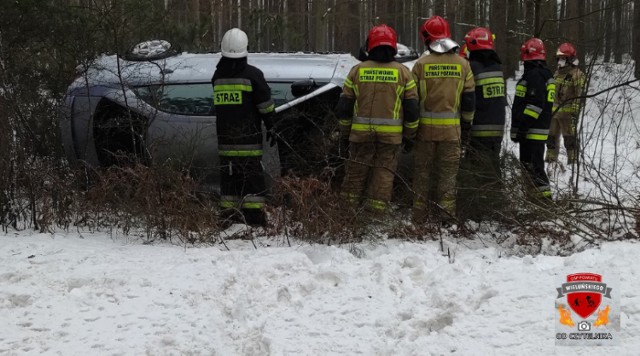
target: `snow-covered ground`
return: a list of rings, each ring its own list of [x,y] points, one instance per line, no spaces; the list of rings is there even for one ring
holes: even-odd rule
[[[467,239],[444,238],[445,250],[452,251],[452,257],[444,256],[439,242],[416,243],[392,239],[335,247],[304,244],[294,241],[291,248],[276,238],[256,238],[256,246],[245,240],[227,240],[229,251],[221,246],[178,246],[165,242],[146,244],[133,233],[127,236],[85,231],[37,235],[28,231],[0,233],[0,355],[429,355],[572,355],[598,353],[613,355],[640,355],[640,263],[640,243],[634,240],[588,244],[575,235],[570,238],[576,252],[568,256],[524,255],[528,251],[512,244],[518,232],[489,229]],[[640,92],[635,83],[588,99],[584,119],[585,166],[580,172],[578,197],[623,204],[632,204],[640,186],[640,131],[636,124],[640,105]],[[619,309],[611,312],[620,324],[616,346],[584,347],[556,347],[557,299],[558,280],[576,271],[619,275]],[[625,81],[631,73],[628,66],[599,65],[592,78],[589,94]],[[570,190],[571,170],[551,169],[551,179],[557,197]],[[625,216],[614,220],[625,231],[633,231],[633,220]],[[543,253],[555,254],[553,248],[544,248],[554,237],[541,236]],[[508,97],[513,98],[515,81],[508,80]],[[517,147],[506,138],[505,150],[513,153]],[[509,235],[508,243],[496,244],[496,236]]]
[[[447,241],[455,253],[453,261],[442,255],[438,242],[417,243],[389,240],[374,244],[339,247],[296,244],[292,247],[275,247],[275,241],[261,240],[256,250],[248,241],[231,241],[230,252],[220,246],[184,247],[167,244],[145,245],[133,238],[96,233],[34,234],[11,232],[0,237],[0,354],[97,355],[414,355],[534,355],[599,353],[621,355],[637,355],[640,348],[640,265],[636,263],[640,242],[612,242],[568,257],[546,256],[508,257],[497,247],[483,247],[470,241]],[[616,272],[620,275],[621,328],[618,346],[590,348],[554,346],[557,314],[555,307],[557,276],[568,271]]]

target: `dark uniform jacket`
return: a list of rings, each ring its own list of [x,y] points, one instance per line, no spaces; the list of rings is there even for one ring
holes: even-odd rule
[[[504,130],[506,105],[505,90],[505,83],[502,68],[500,63],[488,53],[477,57],[474,51],[469,61],[473,72],[476,87],[475,88],[476,107],[471,134],[472,137],[483,138],[493,138],[502,139]]]
[[[551,72],[543,61],[525,61],[524,66],[524,72],[522,78],[517,82],[514,102],[512,108],[512,120],[511,137],[516,139],[517,131],[526,132],[526,140],[546,141],[548,137],[553,105],[555,97],[555,86],[553,76]]]
[[[214,104],[217,121],[217,135],[221,156],[242,156],[262,154],[262,135],[261,120],[263,120],[267,129],[272,128],[271,116],[274,112],[275,106],[271,98],[271,93],[263,74],[259,69],[246,63],[246,59],[230,59],[222,58],[212,78],[214,94]],[[256,154],[246,154],[251,151]]]

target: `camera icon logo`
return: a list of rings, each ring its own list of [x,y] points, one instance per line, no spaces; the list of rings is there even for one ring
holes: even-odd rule
[[[577,324],[578,331],[590,331],[591,329],[591,324],[587,321],[582,321]]]

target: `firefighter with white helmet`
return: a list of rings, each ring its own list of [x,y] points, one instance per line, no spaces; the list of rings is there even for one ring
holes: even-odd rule
[[[433,16],[425,21],[420,30],[420,34],[430,53],[419,58],[413,67],[412,74],[417,83],[420,103],[420,122],[416,139],[413,187],[415,193],[413,218],[416,223],[426,222],[431,212],[438,213],[445,221],[456,219],[456,178],[458,173],[461,151],[461,129],[469,129],[474,117],[475,105],[475,85],[472,71],[468,61],[457,54],[458,44],[452,40],[448,22],[440,16]],[[433,211],[429,209],[434,202],[440,208]]]
[[[349,155],[341,194],[350,202],[354,204],[365,203],[365,207],[375,212],[383,212],[392,196],[393,182],[401,145],[405,141],[405,150],[409,149],[418,125],[418,106],[416,85],[408,68],[396,61],[394,56],[397,52],[397,41],[396,32],[388,25],[378,25],[370,30],[367,41],[367,59],[352,68],[346,79],[336,110],[340,120],[341,148],[348,146]]]
[[[556,162],[558,155],[558,147],[561,135],[563,138],[565,147],[567,151],[567,160],[568,164],[573,164],[577,161],[578,152],[577,125],[582,103],[580,96],[582,96],[585,83],[585,74],[578,67],[578,61],[575,47],[569,43],[563,43],[558,48],[556,52],[556,56],[558,67],[554,75],[556,87],[556,93],[549,136],[547,143],[547,151],[545,159],[548,162]]]
[[[519,144],[520,161],[524,167],[528,181],[527,190],[529,197],[543,201],[550,201],[552,197],[549,180],[544,168],[544,157],[545,143],[548,137],[555,94],[555,86],[553,76],[546,64],[546,51],[543,41],[537,38],[531,38],[523,43],[520,50],[521,54],[520,58],[524,63],[524,73],[516,85],[516,91],[512,108],[511,140]]]
[[[502,202],[500,198],[502,190],[500,160],[500,155],[504,133],[505,117],[506,111],[505,82],[500,59],[495,51],[494,34],[486,28],[478,27],[469,31],[464,38],[468,58],[474,75],[476,104],[473,122],[470,133],[469,144],[465,151],[460,174],[461,178],[460,197],[463,206],[459,206],[459,212],[466,217],[479,219],[497,209]]]
[[[221,168],[221,199],[220,204],[225,214],[233,215],[235,211],[242,211],[244,219],[251,224],[265,224],[264,209],[266,187],[261,161],[263,150],[263,135],[261,126],[263,122],[267,130],[267,138],[271,145],[275,145],[275,138],[271,130],[275,106],[271,96],[271,92],[262,72],[257,68],[247,63],[248,50],[247,52],[248,40],[246,33],[235,27],[225,33],[221,42],[221,57],[212,79],[219,155]]]

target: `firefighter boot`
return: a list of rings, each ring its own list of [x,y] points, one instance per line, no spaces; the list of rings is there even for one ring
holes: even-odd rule
[[[558,150],[556,149],[552,149],[548,148],[546,151],[545,160],[547,163],[557,162],[558,152]]]
[[[576,163],[577,159],[577,151],[574,149],[570,149],[568,150],[567,151],[567,163],[570,165],[572,165]]]

